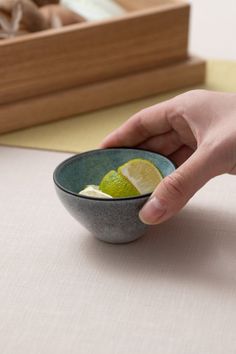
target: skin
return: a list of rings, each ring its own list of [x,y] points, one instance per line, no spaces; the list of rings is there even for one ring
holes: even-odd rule
[[[103,148],[124,146],[129,147],[138,147],[158,152],[167,156],[177,165],[176,171],[163,179],[139,214],[141,220],[148,224],[158,224],[168,219],[182,209],[192,196],[213,177],[226,173],[236,175],[236,94],[220,93],[201,90],[193,90],[177,96],[169,100],[145,109],[137,113],[121,126],[104,139],[101,145]]]

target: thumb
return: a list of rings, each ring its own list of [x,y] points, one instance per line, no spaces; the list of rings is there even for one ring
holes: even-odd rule
[[[179,211],[198,190],[210,179],[217,174],[215,166],[214,159],[211,159],[207,150],[200,148],[198,148],[190,158],[170,175],[164,178],[157,187],[148,201],[140,211],[139,216],[142,222],[146,224],[158,224],[168,219]]]

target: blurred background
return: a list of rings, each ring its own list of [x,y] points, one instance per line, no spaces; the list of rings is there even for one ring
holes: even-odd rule
[[[143,108],[169,98],[179,93],[174,89],[167,89],[161,94],[143,95],[144,99],[128,100],[123,100],[124,104],[119,106],[114,105],[123,102],[111,102],[109,109],[107,104],[90,110],[80,110],[80,100],[77,104],[79,94],[75,93],[72,99],[70,92],[65,102],[57,98],[56,103],[52,100],[30,105],[9,105],[4,111],[4,105],[0,105],[0,127],[5,134],[0,136],[0,144],[12,145],[63,151],[76,152],[96,148],[104,136],[121,124],[133,114]],[[206,61],[206,76],[205,83],[201,82],[196,84],[208,89],[233,92],[236,88],[236,47],[235,43],[236,23],[236,0],[189,0],[191,7],[189,30],[189,54],[198,56]],[[98,19],[122,15],[123,7],[109,0],[61,0],[59,5],[59,0],[19,0],[25,6],[30,2],[32,6],[27,8],[31,14],[38,12],[36,18],[43,21],[33,21],[41,30],[53,27],[59,27],[79,22],[92,21],[94,16]],[[28,78],[29,65],[24,72],[24,82],[35,82],[35,73],[33,69],[37,68],[37,79],[40,84],[41,77],[53,77],[54,73],[51,65],[46,67],[47,62],[43,57],[36,61],[38,52],[37,45],[35,51],[29,56],[32,61],[32,71]],[[54,72],[67,75],[67,64],[71,68],[68,73],[77,71],[77,56],[81,51],[75,55],[73,61],[68,53],[77,46],[67,46],[67,51],[61,51],[61,41],[58,45],[59,70]],[[21,16],[22,26],[16,31],[38,32],[27,19],[31,18],[25,8],[26,18],[22,17],[21,9],[16,7],[15,12],[16,23]],[[5,90],[3,83],[4,77],[10,91],[17,81],[14,76],[9,81],[6,68],[8,66],[8,73],[13,74],[10,65],[1,55],[4,70],[0,71],[2,86]],[[0,0],[0,11],[3,6],[3,16],[10,13],[8,6],[18,0]],[[22,64],[19,60],[15,61],[13,56],[10,61],[18,68],[14,72],[19,81]],[[146,0],[130,0],[131,7],[146,3]],[[43,75],[39,75],[42,62],[48,70],[46,75],[43,68]],[[191,84],[183,86],[185,90],[197,87]],[[8,24],[10,37],[15,27]],[[50,123],[54,119],[58,118],[66,118],[68,119]],[[95,100],[90,95],[88,101],[93,105]],[[13,131],[14,129],[31,127],[31,128],[19,131]],[[152,0],[163,3],[168,0]],[[128,0],[119,0],[119,4],[126,2]],[[32,127],[37,123],[46,125]],[[61,13],[61,4],[66,8]],[[131,92],[138,85],[134,85],[129,91]],[[111,100],[110,93],[104,96]],[[122,96],[123,89],[116,96]],[[5,55],[9,55],[10,51],[8,48]],[[182,74],[180,80],[181,84],[183,80]],[[183,25],[183,19],[179,23]],[[52,47],[48,47],[49,53]],[[48,80],[49,86],[52,80]],[[53,118],[49,115],[53,112]],[[66,44],[71,43],[70,39]],[[63,59],[66,64],[63,66]],[[45,41],[40,44],[44,45]],[[22,68],[26,68],[24,64]]]
[[[17,0],[0,0],[0,39],[5,37],[4,29],[12,37],[16,31],[18,35],[24,32],[32,32],[53,27],[53,28],[99,18],[106,18],[113,14],[112,16],[123,14],[124,8],[119,4],[123,4],[122,0],[116,3],[112,1],[102,0]],[[236,7],[235,0],[189,0],[192,6],[190,26],[190,51],[202,57],[220,59],[236,59],[236,47],[234,44],[234,33],[236,33]],[[21,7],[14,7],[14,3],[19,3]],[[14,17],[11,24],[8,17]],[[160,1],[165,3],[165,0]]]
[[[192,6],[190,26],[190,51],[195,54],[210,59],[219,59],[236,60],[236,47],[235,43],[236,25],[236,0],[230,0],[225,1],[219,0],[189,0]]]

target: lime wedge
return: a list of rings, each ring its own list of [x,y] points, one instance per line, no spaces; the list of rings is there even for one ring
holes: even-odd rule
[[[138,159],[133,159],[124,164],[118,168],[118,172],[128,179],[131,184],[138,190],[140,194],[152,193],[156,187],[160,182],[164,178],[159,170],[153,163],[148,160],[137,158]]]
[[[99,186],[99,189],[104,193],[106,193],[110,195],[115,198],[124,197],[131,197],[140,195],[140,194],[137,189],[136,189],[132,183],[130,183],[128,179],[118,172],[114,171],[116,170],[111,170],[104,176]]]

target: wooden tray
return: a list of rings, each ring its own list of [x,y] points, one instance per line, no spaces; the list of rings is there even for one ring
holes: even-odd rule
[[[12,40],[5,40],[0,42],[0,133],[70,116],[75,114],[92,110],[180,87],[201,83],[204,79],[204,62],[197,59],[188,58],[189,3],[179,0],[118,0],[128,11],[125,16],[104,21],[91,22],[65,27],[59,30],[51,30],[23,36]]]

